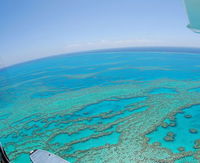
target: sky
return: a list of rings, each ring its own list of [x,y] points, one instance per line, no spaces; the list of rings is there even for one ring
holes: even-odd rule
[[[194,33],[186,27],[189,22],[187,16],[183,0],[0,0],[0,66],[2,67],[30,60],[58,54],[95,49],[126,47],[157,46],[169,46],[200,47],[200,35]]]

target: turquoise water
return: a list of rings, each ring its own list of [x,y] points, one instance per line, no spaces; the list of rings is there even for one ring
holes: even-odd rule
[[[198,161],[198,154],[199,150],[197,140],[200,139],[200,125],[199,121],[200,111],[200,66],[199,62],[200,58],[200,50],[196,49],[166,48],[138,48],[134,49],[128,48],[126,49],[118,49],[78,53],[74,54],[51,57],[24,63],[5,68],[0,70],[0,131],[1,129],[0,139],[12,162],[21,163],[30,162],[28,152],[34,149],[44,149],[54,153],[72,162],[116,162],[120,161],[127,162],[158,162],[162,160],[167,162],[171,161],[182,162],[185,160],[191,160]],[[164,139],[169,132],[173,132],[173,141],[167,141]],[[177,149],[181,147],[184,147],[184,152]]]
[[[178,149],[180,147],[184,147],[185,151],[192,151],[196,150],[194,147],[194,142],[199,139],[200,123],[199,119],[200,115],[200,105],[196,105],[191,107],[183,109],[184,112],[182,113],[177,113],[175,116],[175,120],[168,120],[168,124],[173,123],[175,123],[175,126],[162,127],[158,127],[156,131],[148,135],[148,136],[150,139],[150,143],[156,142],[160,142],[164,148],[165,147],[166,147],[170,149],[175,153],[180,152]],[[163,138],[168,134],[166,133],[171,132],[175,133],[175,137],[173,141],[167,141]],[[192,133],[191,134],[190,129],[195,129],[196,131],[196,133]],[[184,117],[190,114],[191,118]]]

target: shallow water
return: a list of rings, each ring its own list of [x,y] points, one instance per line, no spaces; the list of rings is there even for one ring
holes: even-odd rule
[[[44,149],[59,155],[64,158],[72,162],[139,162],[157,162],[161,160],[168,162],[171,161],[182,162],[189,160],[198,161],[198,157],[199,149],[194,147],[196,140],[200,139],[200,125],[199,121],[200,111],[200,82],[199,78],[200,74],[200,50],[195,49],[161,48],[156,48],[152,49],[123,49],[92,52],[86,52],[68,55],[64,55],[42,59],[21,64],[0,70],[0,128],[1,132],[0,139],[12,162],[21,163],[30,162],[28,155],[29,151],[36,149]],[[169,131],[175,134],[173,141],[167,141],[163,139]],[[178,147],[184,147],[185,151],[179,152]],[[191,133],[189,129],[195,129],[196,133]],[[164,121],[166,126],[168,127],[162,127]],[[186,115],[190,115],[190,118],[185,118]]]
[[[179,152],[178,149],[180,147],[184,147],[185,151],[193,151],[195,150],[194,145],[194,141],[198,139],[199,139],[200,123],[199,119],[200,115],[200,105],[196,105],[188,108],[183,109],[184,112],[182,113],[177,113],[175,116],[175,120],[169,120],[168,118],[168,124],[173,123],[175,123],[175,126],[169,126],[165,128],[164,127],[160,127],[154,132],[149,135],[151,144],[152,143],[157,141],[159,142],[163,145],[162,146],[166,147],[172,150],[174,153]],[[172,132],[175,133],[175,137],[174,141],[165,141],[164,138],[168,132]],[[190,129],[195,129],[196,131],[196,133],[192,133],[191,134]],[[190,117],[186,117],[187,115],[192,116]]]

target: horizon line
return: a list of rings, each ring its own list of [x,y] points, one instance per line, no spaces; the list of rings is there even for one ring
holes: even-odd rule
[[[186,51],[186,52],[195,53],[200,52],[200,48],[200,47],[195,47],[187,46],[189,47],[177,46],[136,46],[138,47],[131,46],[127,46],[129,47],[125,47],[107,48],[92,49],[84,50],[80,50],[72,52],[61,53],[55,54],[52,55],[39,58],[37,58],[13,64],[2,67],[0,67],[0,71],[1,71],[8,68],[14,67],[18,65],[27,63],[32,62],[49,58],[60,56],[69,55],[67,56],[74,55],[82,53],[100,52],[106,52],[110,51],[117,52],[112,50],[123,50],[127,49],[132,50],[136,50],[136,51],[140,49],[141,50],[146,50],[150,52],[157,52],[153,50],[160,48],[161,51],[161,49],[168,50],[166,49],[171,50],[165,52],[185,52],[184,50],[194,49],[199,50],[199,51],[192,52],[190,51]],[[173,49],[173,50],[177,49],[179,51],[171,51]],[[182,51],[180,50],[183,49]],[[149,51],[152,50],[154,51]]]

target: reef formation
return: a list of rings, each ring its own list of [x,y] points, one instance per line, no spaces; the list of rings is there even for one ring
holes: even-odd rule
[[[144,56],[135,55],[134,59],[138,61],[145,61],[146,65],[142,66],[135,63],[136,61],[131,65],[127,64],[128,60],[132,63],[128,58],[122,60],[122,55],[120,51],[120,55],[105,55],[105,60],[111,59],[107,63],[88,65],[74,66],[58,65],[59,68],[49,67],[46,69],[21,75],[22,81],[17,81],[17,76],[12,76],[17,82],[11,85],[5,84],[4,79],[0,82],[3,86],[0,88],[1,92],[10,94],[11,98],[1,97],[5,102],[0,102],[2,106],[0,118],[0,133],[1,131],[0,139],[3,143],[8,154],[12,161],[17,162],[28,162],[28,155],[30,150],[37,149],[44,149],[54,153],[72,162],[142,162],[146,163],[167,162],[172,162],[191,161],[195,162],[200,160],[200,147],[198,121],[197,119],[200,112],[200,92],[196,90],[200,87],[200,80],[189,80],[181,78],[173,79],[174,74],[180,74],[181,70],[176,70],[176,66],[172,67],[164,65],[149,66],[149,52]],[[156,53],[151,56],[155,58],[159,56],[164,63],[166,55]],[[13,90],[23,87],[16,94],[12,94]],[[142,78],[138,78],[138,74],[142,74]],[[13,99],[11,104],[5,103]],[[126,53],[130,54],[134,56],[131,51]],[[71,61],[77,58],[72,57]],[[135,73],[137,78],[133,78]]]

